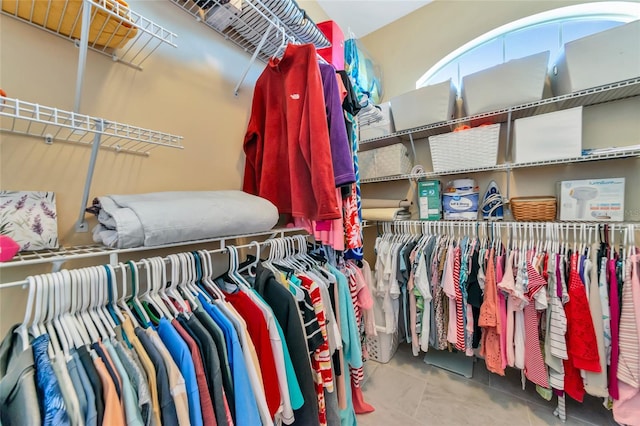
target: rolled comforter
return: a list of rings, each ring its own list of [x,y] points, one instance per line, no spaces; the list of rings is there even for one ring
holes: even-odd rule
[[[278,221],[278,212],[276,207],[267,200],[238,190],[221,191],[164,192],[130,195],[110,195],[96,198],[88,211],[96,214],[99,223],[93,230],[94,241],[112,248],[128,248],[144,246],[156,246],[181,242],[266,231],[272,228]]]

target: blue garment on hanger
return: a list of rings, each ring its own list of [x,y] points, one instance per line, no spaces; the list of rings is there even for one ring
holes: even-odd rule
[[[36,373],[36,383],[40,401],[42,401],[42,415],[43,426],[51,426],[70,425],[70,420],[67,413],[66,408],[61,389],[51,363],[47,350],[50,338],[48,334],[43,334],[34,339],[32,344]]]
[[[184,378],[186,386],[189,409],[189,415],[191,426],[203,426],[203,421],[199,393],[193,360],[188,347],[179,334],[166,318],[161,318],[157,327],[158,334],[177,365]]]
[[[234,327],[230,320],[222,313],[218,307],[207,302],[203,296],[199,293],[198,297],[204,309],[219,326],[222,329],[227,347],[227,355],[233,378],[235,405],[235,417],[237,426],[250,426],[262,424],[257,404],[255,395],[252,389],[243,355],[238,336]]]

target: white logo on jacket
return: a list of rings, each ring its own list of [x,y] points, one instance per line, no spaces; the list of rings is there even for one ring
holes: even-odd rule
[[[300,99],[300,95],[297,93],[290,95],[291,99],[296,100]]]

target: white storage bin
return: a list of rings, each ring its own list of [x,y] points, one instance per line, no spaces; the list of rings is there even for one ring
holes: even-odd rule
[[[549,50],[537,54],[513,60],[463,77],[462,82],[462,96],[464,109],[467,115],[473,115],[497,110],[530,102],[541,100],[543,96],[549,60]]]
[[[439,173],[454,170],[496,166],[499,141],[500,123],[456,132],[428,137],[434,172]]]
[[[456,91],[451,79],[445,82],[424,87],[402,94],[391,99],[391,109],[396,130],[400,131],[444,121],[447,121],[453,118],[455,108]]]
[[[369,359],[382,363],[388,363],[396,352],[399,344],[397,332],[391,333],[387,333],[384,327],[377,327],[377,336],[366,336],[366,346],[369,357]]]
[[[566,43],[553,69],[551,74],[553,92],[557,96],[633,78],[640,77],[640,21],[633,22]]]
[[[518,163],[564,159],[578,157],[582,155],[582,118],[583,106],[569,109],[515,120],[514,127],[513,162]]]
[[[387,136],[391,134],[395,131],[394,124],[392,117],[390,103],[386,102],[379,105],[381,111],[383,116],[382,120],[374,122],[361,122],[359,119],[359,140],[364,141],[375,138]]]
[[[406,146],[400,143],[380,148],[359,152],[359,161],[360,177],[363,179],[391,176],[410,173],[412,167],[412,163]]]

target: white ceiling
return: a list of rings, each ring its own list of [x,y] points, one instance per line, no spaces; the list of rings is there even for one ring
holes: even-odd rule
[[[379,0],[375,1],[365,0],[317,0],[318,3],[331,19],[336,21],[345,34],[345,39],[348,38],[349,29],[356,37],[360,38],[402,17],[431,2],[431,0]]]

